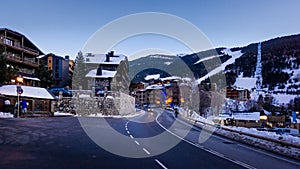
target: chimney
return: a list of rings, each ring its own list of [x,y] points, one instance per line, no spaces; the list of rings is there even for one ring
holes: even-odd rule
[[[107,55],[106,53],[106,58],[105,62],[110,62],[110,53],[108,53]]]
[[[103,75],[102,74],[102,67],[100,65],[97,70],[97,71],[96,75],[99,76]]]

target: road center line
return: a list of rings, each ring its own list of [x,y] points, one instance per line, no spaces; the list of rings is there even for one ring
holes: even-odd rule
[[[141,144],[139,142],[135,140],[135,142],[138,146],[139,145]]]
[[[143,148],[144,151],[149,155],[150,155],[150,153],[147,149]]]
[[[129,133],[131,132],[127,131],[128,134],[131,134]]]
[[[129,137],[133,139],[134,138],[131,134],[128,136],[131,136]]]
[[[159,161],[159,160],[155,159],[156,162],[164,169],[169,169],[164,165]]]

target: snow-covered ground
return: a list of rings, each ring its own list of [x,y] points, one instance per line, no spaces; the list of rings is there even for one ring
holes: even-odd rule
[[[203,126],[206,130],[210,130],[218,134],[233,140],[236,140],[257,147],[278,153],[286,155],[291,157],[300,158],[300,149],[295,147],[300,146],[300,137],[293,136],[289,135],[280,135],[273,132],[263,131],[259,131],[254,128],[237,127],[231,126],[226,126],[214,127],[217,126],[213,123],[212,119],[217,117],[211,117],[205,118],[201,116],[194,112],[188,110],[180,109],[181,116],[189,120],[198,122],[197,124]],[[281,141],[281,143],[275,142],[270,140],[276,140]],[[285,146],[285,144],[290,144],[295,146]]]
[[[76,116],[74,114],[61,112],[54,112],[54,116],[57,116],[55,117],[60,116]]]
[[[13,114],[4,112],[0,112],[0,118],[12,118],[15,116]]]
[[[244,77],[239,77],[235,79],[237,80],[236,81],[234,85],[235,86],[245,89],[249,89],[247,90],[251,91],[251,89],[256,87],[256,80],[257,80],[256,78]]]

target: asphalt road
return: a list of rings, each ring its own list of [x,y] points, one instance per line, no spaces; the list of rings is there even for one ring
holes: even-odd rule
[[[299,168],[300,164],[297,161],[273,154],[213,135],[205,143],[199,143],[201,137],[206,136],[201,129],[190,126],[182,121],[176,120],[170,112],[166,111],[162,111],[157,114],[156,112],[142,114],[133,118],[128,119],[124,118],[78,118],[74,117],[44,118],[4,119],[0,119],[0,169],[50,169],[70,168],[74,169],[105,168],[206,168],[274,168]]]

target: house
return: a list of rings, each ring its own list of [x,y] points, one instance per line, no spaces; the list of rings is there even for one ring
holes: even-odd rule
[[[125,93],[129,93],[128,88],[129,90],[129,81],[128,72],[129,70],[127,57],[123,55],[115,55],[113,51],[112,51],[105,55],[103,54],[94,54],[88,53],[85,57],[85,62],[88,72],[85,77],[87,78],[88,82],[88,89],[91,90],[91,89],[95,90],[96,95],[102,95],[106,91],[121,91]]]
[[[179,79],[181,79],[180,77],[176,77],[172,76],[163,78],[160,78],[160,74],[155,74],[151,75],[148,75],[143,79],[149,83],[149,84],[142,82],[137,83],[136,86],[131,93],[135,97],[136,101],[136,104],[141,105],[141,106],[146,104],[147,105],[166,106],[171,106],[171,104],[175,105],[179,105],[182,103],[182,99],[180,89],[181,88],[178,84]]]
[[[23,77],[24,81],[23,80],[23,85],[32,86],[39,86],[39,82],[40,80],[36,77],[34,75],[39,65],[39,61],[38,58],[40,55],[44,55],[44,53],[32,42],[25,36],[22,34],[12,30],[5,28],[1,28],[0,31],[0,47],[3,47],[4,51],[4,55],[6,59],[8,65],[12,66],[13,67],[18,67],[19,70],[17,74],[12,78],[10,83],[12,84],[16,84],[16,80],[14,79],[20,75]]]
[[[55,98],[44,88],[29,86],[21,86],[22,90],[23,88],[23,93],[19,96],[19,100],[26,100],[28,104],[27,110],[29,115],[30,114],[39,114],[47,116],[51,114],[54,110],[52,108],[52,102]],[[0,95],[6,99],[10,100],[10,107],[14,108],[12,113],[16,114],[17,113],[17,109],[15,109],[15,106],[18,101],[18,97],[16,89],[17,89],[17,85],[4,85],[0,87]]]
[[[42,59],[45,63],[47,67],[51,72],[53,83],[53,88],[63,88],[69,86],[70,88],[72,84],[71,83],[73,74],[74,66],[74,61],[70,60],[69,56],[61,57],[63,56],[58,56],[52,53],[50,53],[40,58],[41,61]]]
[[[250,94],[249,90],[240,88],[232,87],[226,87],[226,98],[227,98],[240,101],[246,101],[250,99]]]

